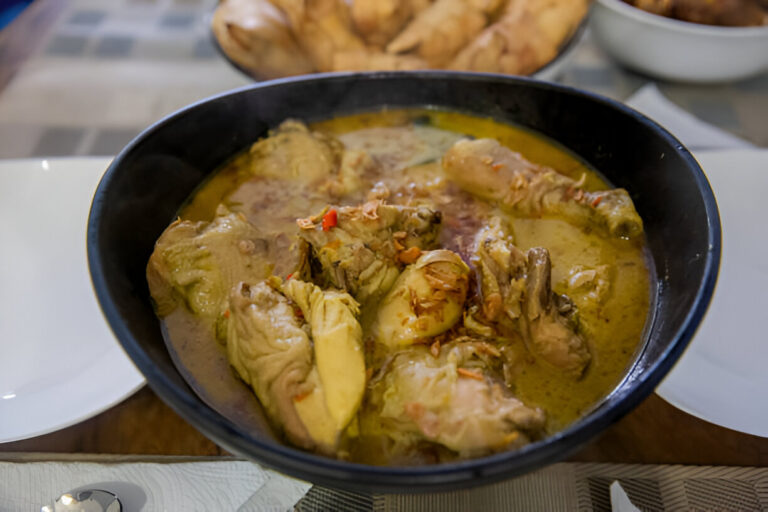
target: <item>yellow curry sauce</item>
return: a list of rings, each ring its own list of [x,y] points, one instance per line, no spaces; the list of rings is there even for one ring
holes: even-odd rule
[[[532,356],[516,373],[513,393],[526,404],[546,410],[546,433],[557,432],[583,415],[617,386],[639,350],[650,306],[652,274],[642,236],[632,239],[613,237],[558,218],[517,217],[450,185],[440,165],[440,155],[459,137],[493,138],[537,164],[548,166],[576,180],[582,177],[584,191],[603,190],[611,187],[594,170],[556,143],[520,127],[458,113],[433,110],[393,110],[337,118],[312,124],[311,129],[338,137],[346,146],[370,151],[382,163],[379,176],[368,176],[371,182],[383,181],[393,193],[387,200],[395,204],[416,204],[436,202],[442,214],[441,245],[458,253],[469,264],[472,239],[492,215],[503,218],[511,225],[515,245],[523,251],[535,247],[547,247],[551,256],[551,282],[554,293],[566,294],[576,278],[573,268],[604,268],[611,288],[598,307],[582,307],[577,297],[572,297],[579,310],[579,327],[588,340],[592,358],[581,379],[556,371]],[[272,262],[273,273],[284,279],[297,264],[292,232],[296,230],[295,219],[310,216],[328,204],[327,196],[300,188],[285,180],[254,178],[250,155],[247,150],[227,163],[196,191],[180,212],[181,220],[210,221],[220,203],[244,215],[253,226],[287,233],[278,247],[284,252]],[[260,429],[264,426],[256,417],[256,399],[248,388],[238,381],[227,364],[225,351],[211,333],[189,312],[180,307],[164,318],[167,337],[176,360],[195,389],[216,409],[241,424]],[[409,463],[376,451],[381,444],[366,438],[365,432],[354,432],[362,437],[349,441],[340,455],[366,463]],[[415,150],[416,162],[392,156],[409,137],[388,139],[388,129],[412,129],[417,126],[419,143],[435,147]],[[356,205],[365,200],[366,189],[346,195],[338,204]],[[365,337],[370,327],[371,318],[361,318]],[[402,169],[396,172],[388,170],[388,165]],[[434,459],[413,458],[416,463]],[[368,358],[374,365],[382,362]]]

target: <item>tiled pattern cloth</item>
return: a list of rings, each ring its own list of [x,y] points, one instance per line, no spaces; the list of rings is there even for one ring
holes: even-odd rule
[[[43,43],[39,52],[28,61],[0,97],[0,158],[77,155],[113,155],[142,129],[184,105],[222,91],[248,84],[248,80],[219,57],[210,40],[208,24],[216,0],[72,0]],[[694,86],[662,84],[661,88],[674,102],[702,119],[762,146],[768,145],[768,74],[742,83],[725,86]],[[561,82],[623,100],[645,83],[647,79],[613,65],[587,36],[573,55],[561,78]]]
[[[681,511],[686,510],[749,511],[768,510],[768,468],[711,467],[607,464],[561,463],[550,466],[540,471],[501,483],[476,489],[444,493],[405,495],[376,495],[328,490],[317,486],[311,489],[296,506],[296,511],[332,510],[349,512],[368,511],[382,512],[397,511],[431,512],[488,511],[498,510],[535,512],[564,511],[611,511],[609,487],[612,482],[618,480],[634,505],[643,511]]]
[[[216,0],[74,0],[60,17],[37,53],[24,66],[0,96],[0,158],[78,155],[114,155],[141,130],[170,113],[190,103],[223,91],[248,84],[248,80],[221,59],[211,43],[208,24]]]

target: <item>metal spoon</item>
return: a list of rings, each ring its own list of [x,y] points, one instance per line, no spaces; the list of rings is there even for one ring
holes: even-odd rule
[[[43,506],[40,512],[122,512],[122,504],[115,494],[107,491],[95,489],[89,489],[78,491],[71,491],[60,496],[56,500],[52,506]]]

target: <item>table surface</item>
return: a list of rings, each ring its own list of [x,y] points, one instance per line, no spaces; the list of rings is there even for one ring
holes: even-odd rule
[[[250,82],[218,57],[208,36],[207,21],[215,1],[209,0],[126,0],[122,2],[103,2],[99,0],[38,0],[0,34],[0,158],[79,155],[113,155],[145,126],[188,103]],[[651,395],[636,409],[607,430],[600,437],[571,457],[572,461],[714,465],[768,466],[768,439],[743,434],[707,423],[671,406],[656,395]],[[146,387],[118,405],[89,420],[57,432],[18,442],[0,444],[0,459],[3,452],[38,452],[161,455],[226,455],[225,451],[203,436]],[[658,83],[663,93],[678,105],[702,119],[761,146],[768,146],[768,74],[738,84],[704,86]],[[560,81],[622,100],[651,80],[616,66],[586,37],[565,69]]]

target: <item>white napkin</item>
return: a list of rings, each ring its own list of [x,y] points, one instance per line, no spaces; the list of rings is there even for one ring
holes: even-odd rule
[[[267,482],[252,495],[250,499],[239,508],[237,512],[262,512],[291,511],[299,500],[308,492],[312,485],[306,482],[287,477],[273,471],[267,471],[268,478]]]
[[[127,512],[175,510],[194,511],[265,511],[274,512],[291,510],[312,485],[265,469],[251,462],[224,458],[216,460],[191,460],[187,462],[161,462],[163,457],[153,457],[151,462],[114,462],[114,458],[105,458],[103,462],[42,461],[38,462],[0,462],[0,512],[23,510],[40,510],[41,506],[51,504],[61,493],[77,489],[94,488],[106,490],[117,494]]]
[[[614,481],[610,486],[610,497],[612,509],[612,512],[640,512],[640,509],[633,505],[628,496],[618,481]]]
[[[679,107],[664,96],[654,83],[642,87],[624,103],[654,120],[663,126],[679,139],[688,149],[735,149],[756,148],[754,145],[738,137],[700,120],[685,110]]]

